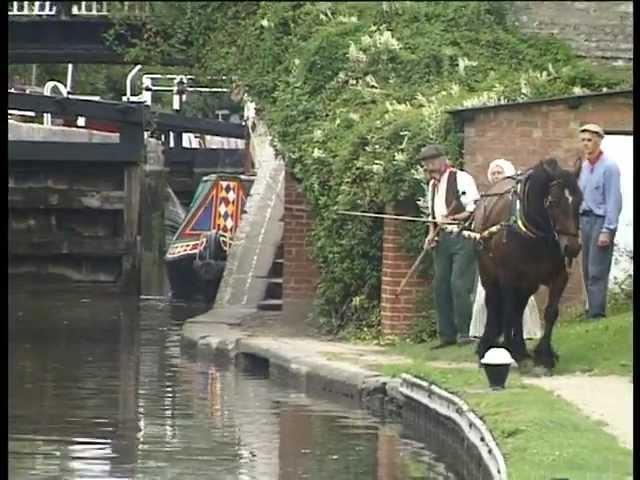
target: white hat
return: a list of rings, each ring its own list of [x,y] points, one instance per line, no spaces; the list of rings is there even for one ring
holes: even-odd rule
[[[600,137],[604,137],[605,136],[604,131],[599,125],[595,124],[587,124],[580,127],[579,131],[582,132],[584,131],[596,134],[600,136]]]
[[[506,177],[511,176],[516,174],[516,170],[513,164],[507,160],[503,159],[496,159],[490,163],[487,173],[487,176],[490,182],[492,181],[491,177],[491,173],[494,168],[498,166],[502,168]]]

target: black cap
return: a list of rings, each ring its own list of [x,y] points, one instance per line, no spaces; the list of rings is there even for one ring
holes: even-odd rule
[[[438,144],[431,144],[433,145],[428,145],[423,148],[418,155],[418,160],[424,161],[436,158],[444,157],[446,156],[445,151],[443,146]]]

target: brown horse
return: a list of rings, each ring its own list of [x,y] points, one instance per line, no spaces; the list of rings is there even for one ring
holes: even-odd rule
[[[530,297],[544,284],[550,289],[544,315],[544,333],[534,351],[534,363],[550,370],[555,366],[558,358],[551,345],[552,331],[558,316],[558,305],[567,284],[572,260],[580,253],[579,222],[579,207],[583,199],[575,174],[561,168],[555,159],[546,159],[522,174],[504,179],[491,187],[478,204],[473,222],[474,232],[486,232],[492,227],[497,232],[480,242],[478,259],[480,277],[486,292],[487,321],[484,333],[478,345],[477,352],[480,359],[488,349],[497,345],[502,335],[504,345],[519,365],[530,357],[523,336],[523,313]]]

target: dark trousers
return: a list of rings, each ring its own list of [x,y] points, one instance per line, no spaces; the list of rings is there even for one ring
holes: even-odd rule
[[[606,303],[609,277],[612,261],[614,235],[611,235],[611,241],[608,247],[598,247],[597,242],[604,223],[604,217],[590,215],[580,217],[580,224],[582,247],[582,261],[583,277],[588,299],[588,310],[586,314],[590,317],[606,315]]]
[[[475,282],[477,271],[477,262],[475,248],[473,240],[445,232],[439,234],[439,241],[434,250],[434,265],[435,269],[434,288],[435,303],[438,320],[439,337],[443,341],[453,341],[457,339],[457,335],[468,336],[472,313]]]

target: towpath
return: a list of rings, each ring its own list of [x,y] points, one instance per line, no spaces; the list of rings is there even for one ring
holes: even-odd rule
[[[536,385],[551,391],[578,407],[584,414],[599,421],[603,422],[605,430],[616,436],[622,445],[633,450],[633,384],[630,378],[615,375],[603,376],[597,376],[574,374],[535,378],[522,378],[525,383]]]

